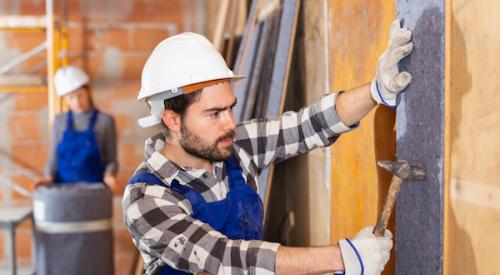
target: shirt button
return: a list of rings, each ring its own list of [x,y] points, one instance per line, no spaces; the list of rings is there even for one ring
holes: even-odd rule
[[[202,175],[202,177],[206,179],[207,177],[208,179],[208,172],[204,172]]]

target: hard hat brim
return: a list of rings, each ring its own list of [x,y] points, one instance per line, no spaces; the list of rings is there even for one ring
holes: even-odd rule
[[[229,76],[231,77],[226,76],[224,77],[211,79],[204,81],[191,84],[185,85],[178,87],[171,87],[163,89],[155,94],[159,94],[168,92],[171,93],[171,91],[180,88],[182,88],[183,92],[183,94],[188,94],[216,84],[221,82],[228,81],[232,82],[240,80],[245,78],[246,76],[241,75],[238,75],[234,76]],[[138,97],[137,100],[140,101],[144,101],[148,99],[150,97]]]

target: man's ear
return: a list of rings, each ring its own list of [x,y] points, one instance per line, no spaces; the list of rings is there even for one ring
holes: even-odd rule
[[[181,131],[181,116],[177,113],[171,110],[164,110],[162,114],[162,120],[163,122],[169,130],[170,132],[175,133],[180,133]]]

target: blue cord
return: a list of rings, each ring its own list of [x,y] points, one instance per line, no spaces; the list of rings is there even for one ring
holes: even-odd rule
[[[346,238],[346,240],[350,246],[351,246],[358,258],[359,262],[361,266],[361,274],[359,275],[363,275],[364,273],[364,267],[361,257],[359,253],[355,247],[351,242],[350,240]]]
[[[389,105],[384,99],[382,96],[380,91],[378,85],[377,81],[375,80],[376,89],[379,96],[384,104],[389,107],[393,109],[397,108],[396,107],[396,105],[394,106]]]

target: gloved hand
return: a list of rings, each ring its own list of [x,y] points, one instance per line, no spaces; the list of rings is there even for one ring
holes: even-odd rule
[[[383,270],[385,265],[390,257],[390,252],[393,244],[391,231],[386,230],[383,237],[376,237],[373,234],[373,227],[367,227],[362,230],[351,240],[347,239],[343,239],[339,241],[339,245],[342,257],[344,263],[345,275],[361,275],[359,274],[369,275],[380,274]]]
[[[400,27],[400,20],[396,19],[392,24],[388,47],[384,53],[379,57],[376,75],[371,84],[370,90],[373,98],[377,103],[386,105],[392,108],[396,108],[396,100],[398,93],[405,89],[412,79],[411,75],[407,72],[399,72],[398,65],[399,61],[408,55],[413,49],[413,43],[409,42],[411,38],[412,33],[409,29]]]

